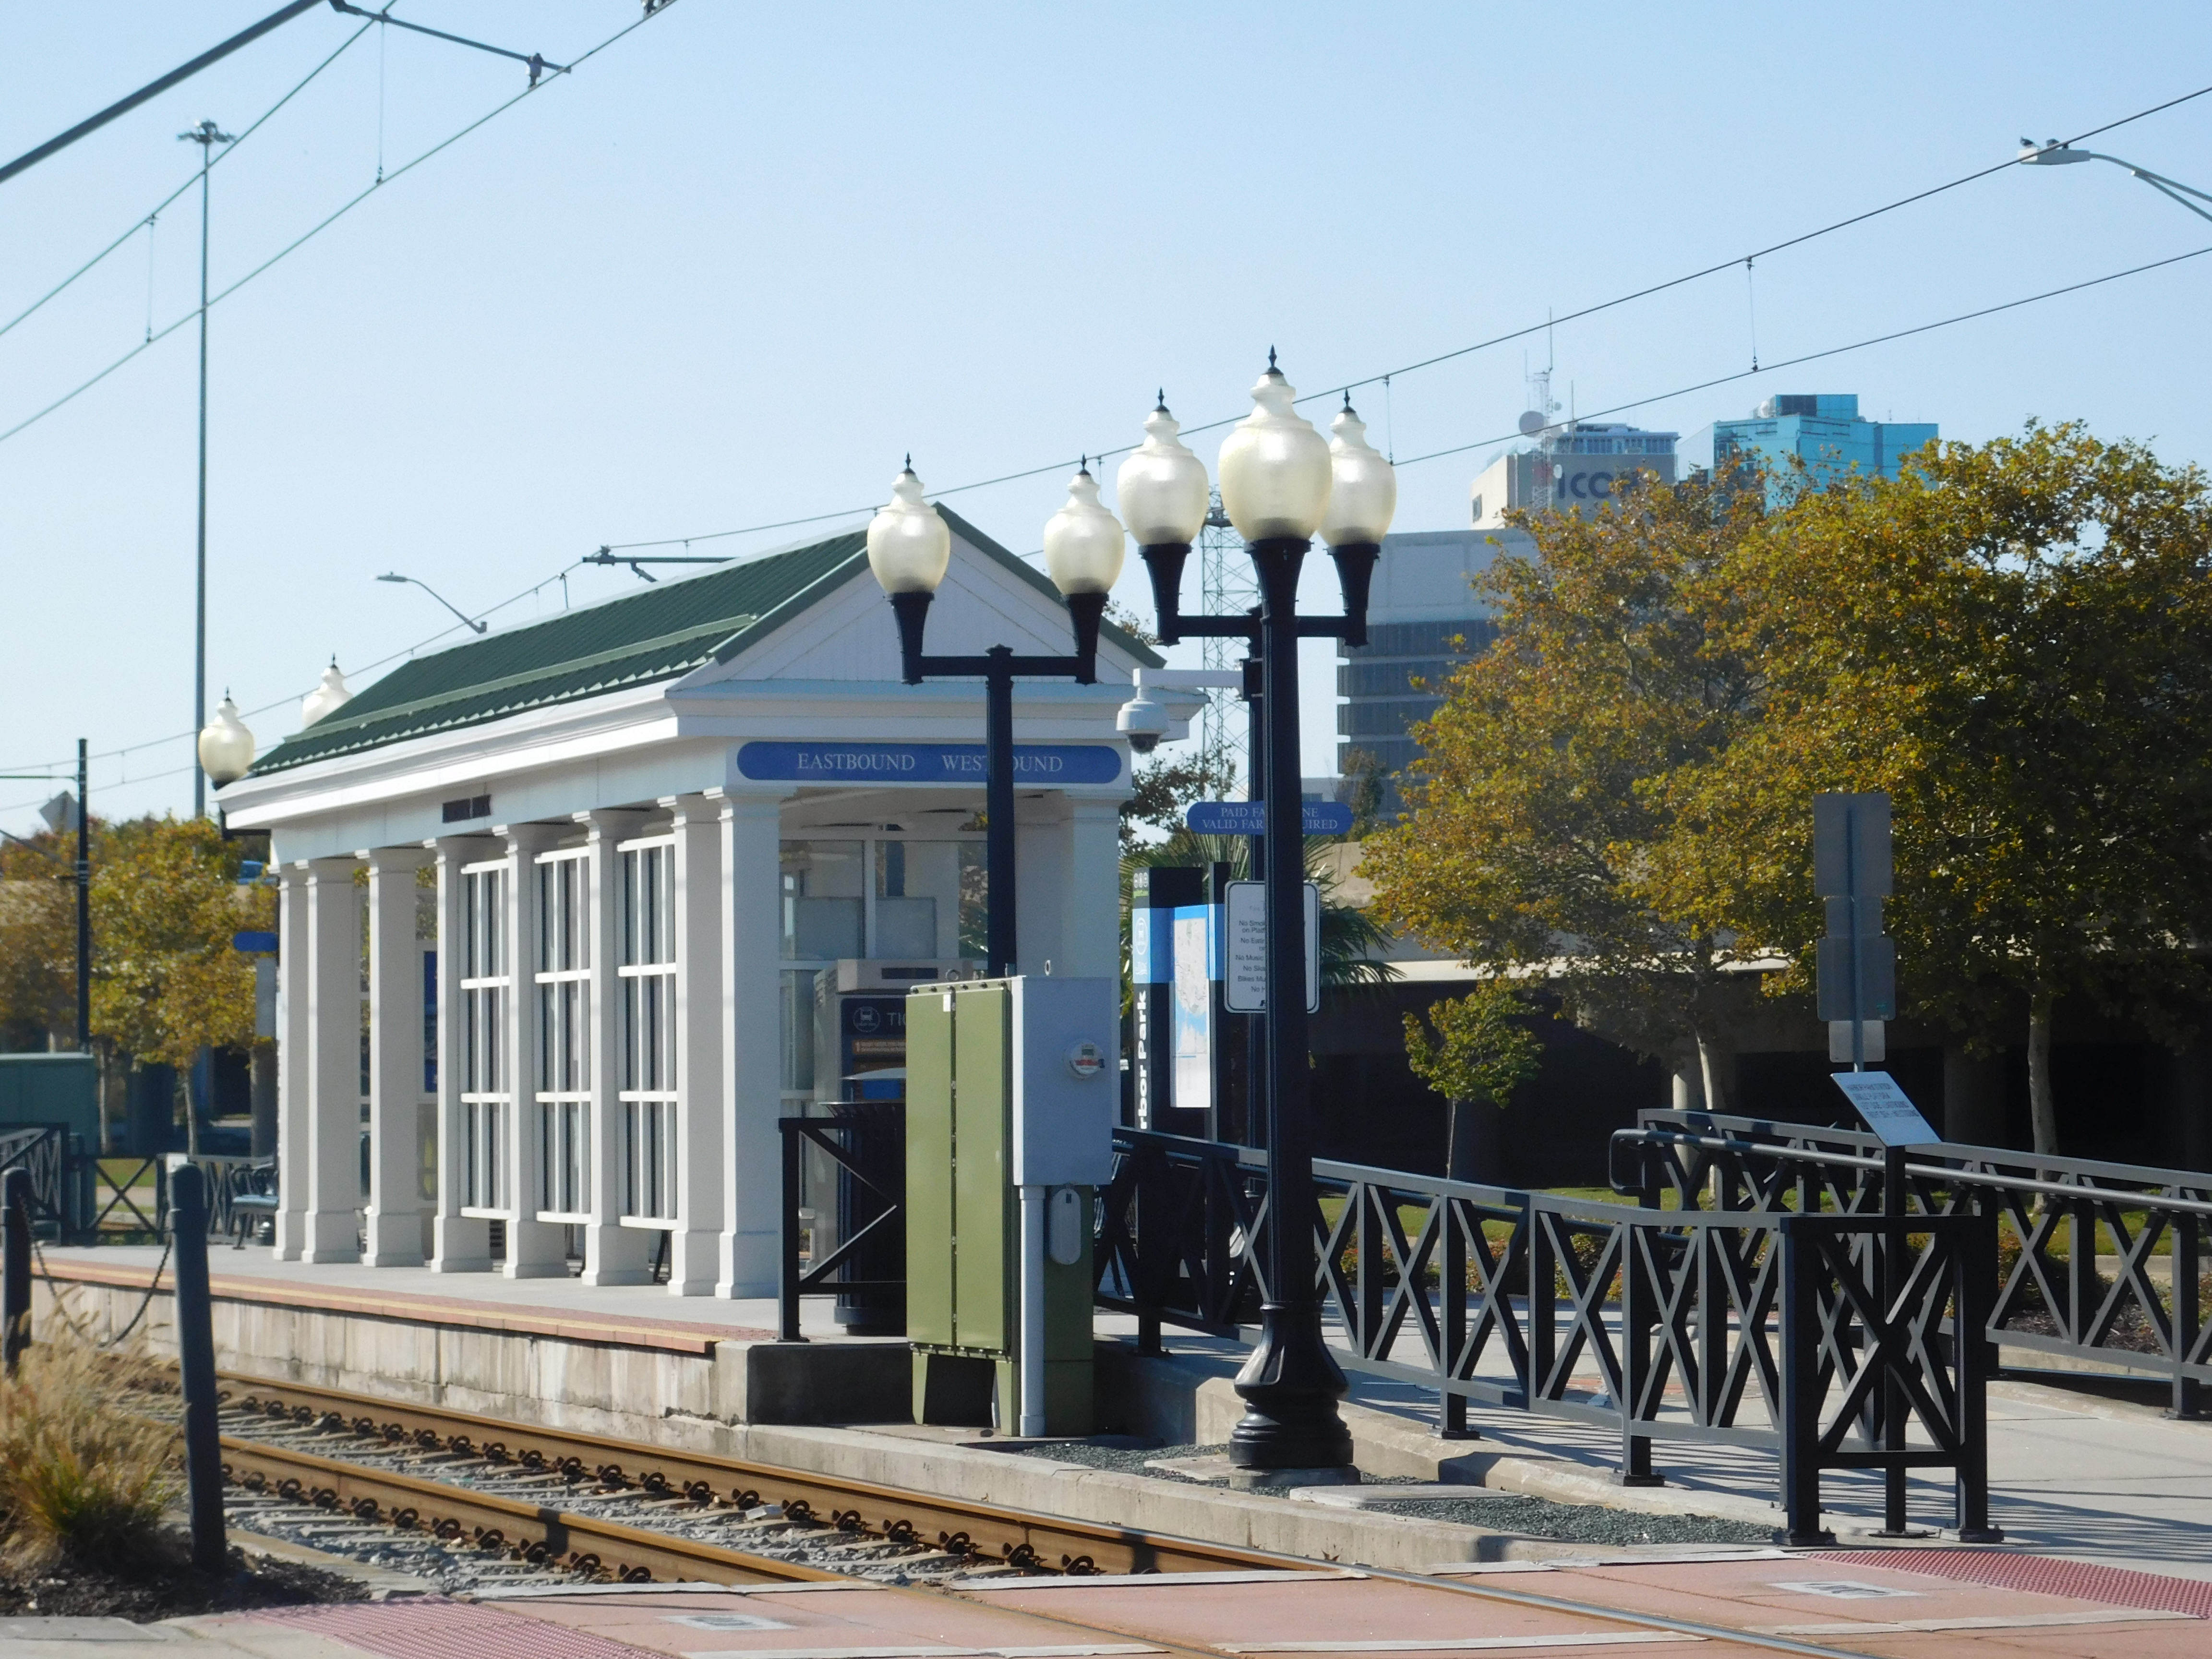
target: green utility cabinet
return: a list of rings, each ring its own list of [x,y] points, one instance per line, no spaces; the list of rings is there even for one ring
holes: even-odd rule
[[[1092,1254],[1097,1187],[1108,1178],[1118,1097],[1117,986],[1114,981],[1013,977],[916,988],[907,1001],[907,1126],[908,1332],[913,1348],[915,1421],[993,1426],[1010,1434],[1063,1436],[1089,1433],[1091,1420]]]

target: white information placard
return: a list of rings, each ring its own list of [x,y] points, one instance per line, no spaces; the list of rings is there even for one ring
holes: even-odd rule
[[[1223,919],[1222,973],[1224,1009],[1236,1012],[1265,1012],[1267,1006],[1267,925],[1264,884],[1255,881],[1236,881],[1226,884]],[[1319,893],[1314,883],[1304,884],[1306,1007],[1310,1012],[1319,1009]]]
[[[1887,1146],[1904,1146],[1939,1142],[1941,1139],[1887,1072],[1832,1073],[1832,1079],[1863,1116],[1870,1130]]]

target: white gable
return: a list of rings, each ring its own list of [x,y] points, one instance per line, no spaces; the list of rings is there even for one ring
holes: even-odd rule
[[[900,649],[895,617],[884,594],[865,570],[726,664],[709,665],[684,679],[687,688],[726,680],[900,681]],[[955,532],[949,569],[929,613],[925,647],[930,654],[978,654],[1001,644],[1021,654],[1070,655],[1074,646],[1066,609]],[[1137,660],[1107,640],[1100,648],[1100,679],[1126,684]]]

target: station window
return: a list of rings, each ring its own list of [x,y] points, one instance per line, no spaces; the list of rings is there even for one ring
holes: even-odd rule
[[[535,866],[538,957],[534,977],[539,1006],[536,1092],[539,1148],[539,1190],[536,1199],[542,1219],[574,1220],[583,1218],[590,1206],[591,1091],[589,1045],[591,1011],[587,853],[575,848],[541,855]]]
[[[673,935],[673,838],[623,843],[620,857],[618,981],[622,989],[622,1066],[618,1096],[625,1115],[624,1218],[661,1222],[675,1218],[677,1077],[675,1060],[674,995],[677,973]]]
[[[781,956],[787,960],[832,961],[865,957],[865,842],[859,841],[787,841],[781,846]]]
[[[503,1211],[507,1203],[507,1175],[503,1156],[506,1113],[512,1101],[506,1076],[504,1013],[508,969],[504,899],[508,871],[504,862],[464,866],[461,901],[460,1037],[464,1206],[467,1211]]]

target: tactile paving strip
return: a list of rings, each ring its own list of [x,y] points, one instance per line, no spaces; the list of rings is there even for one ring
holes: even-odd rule
[[[666,1656],[582,1631],[477,1604],[426,1597],[403,1601],[313,1605],[258,1610],[253,1616],[392,1659],[666,1659]]]
[[[1887,1568],[1991,1586],[2212,1619],[2212,1582],[2181,1579],[2125,1569],[2036,1555],[1967,1549],[1878,1549],[1812,1553],[1804,1557],[1863,1566]]]

